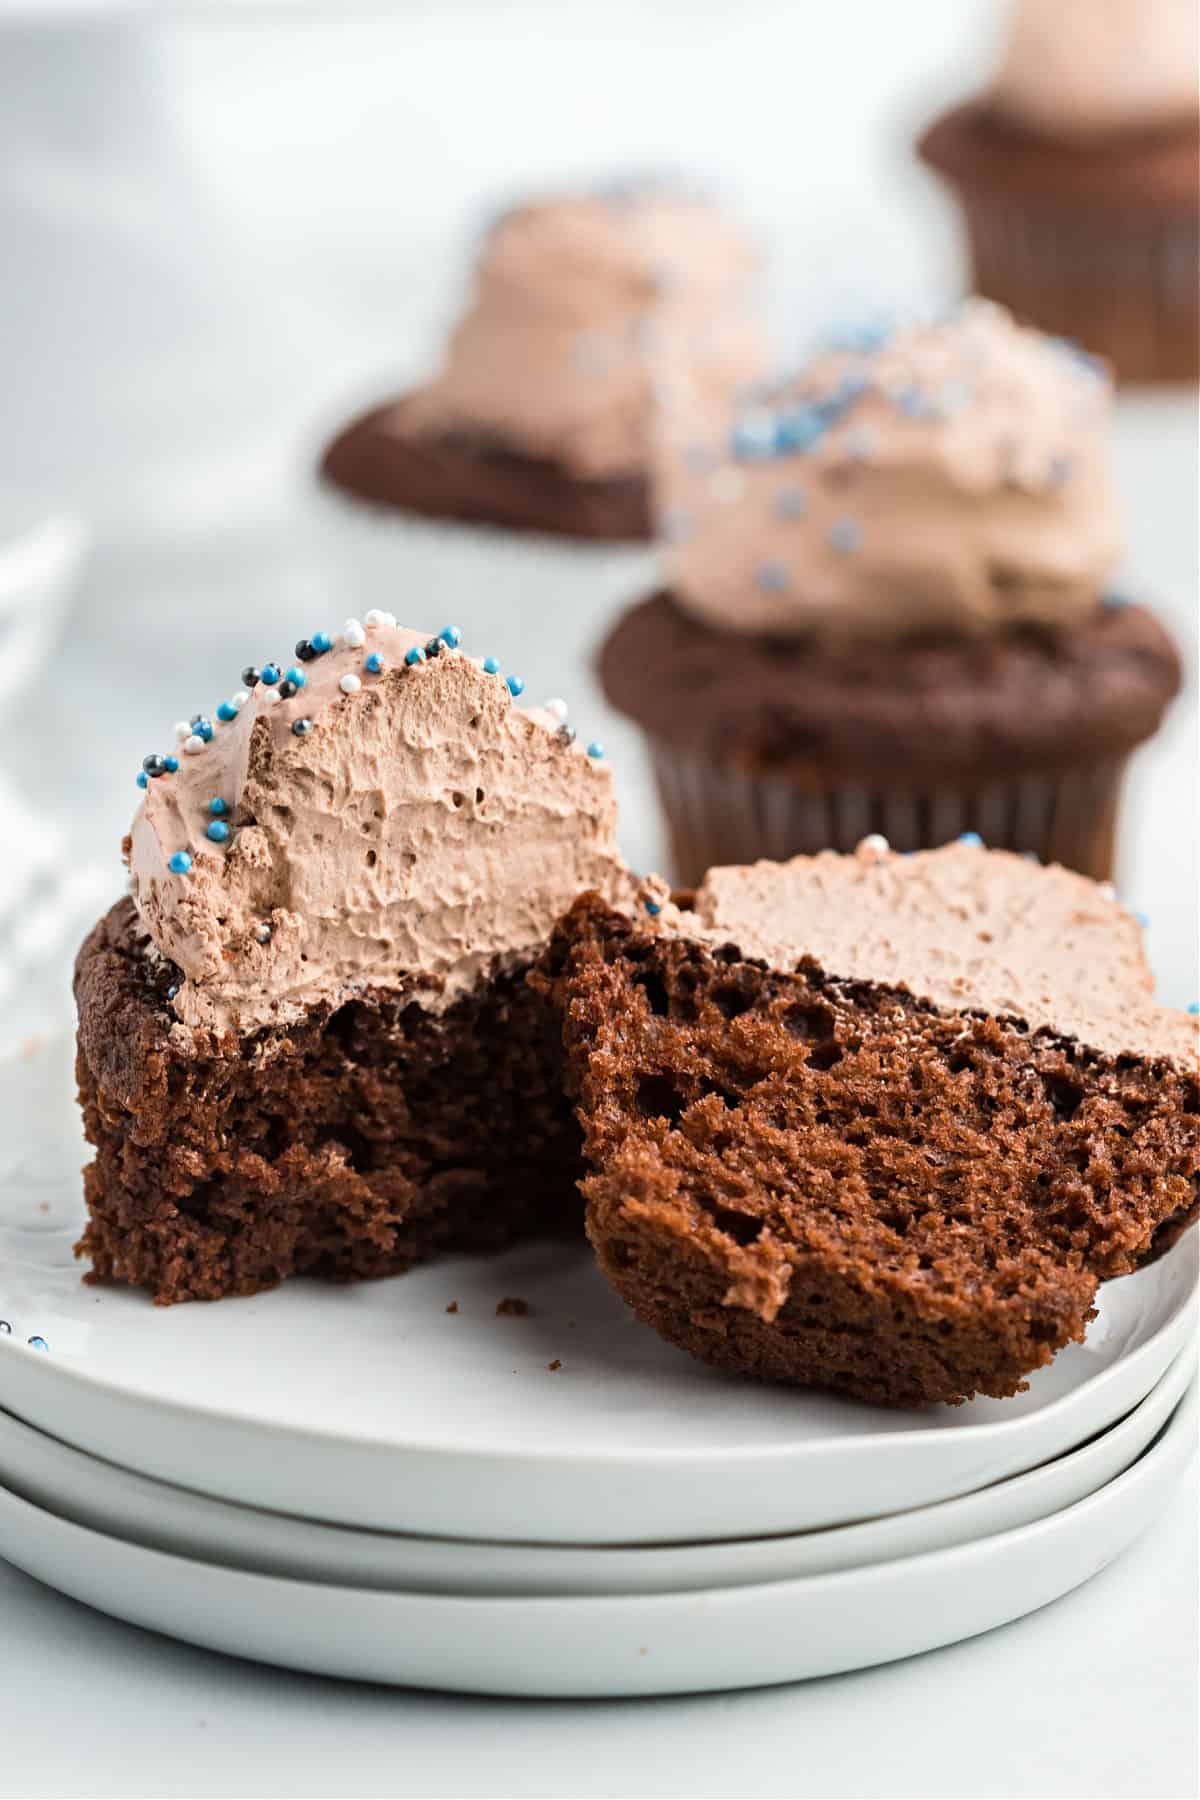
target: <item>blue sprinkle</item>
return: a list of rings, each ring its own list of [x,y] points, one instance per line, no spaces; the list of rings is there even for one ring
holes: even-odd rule
[[[647,899],[644,903],[646,912],[652,916],[657,916],[661,913],[661,908],[660,904]]]
[[[299,666],[293,666],[286,671],[285,680],[293,685],[297,689],[307,684],[307,675]]]
[[[193,733],[205,742],[210,742],[214,734],[214,728],[210,720],[201,715],[192,721],[192,727]]]
[[[425,652],[419,647],[414,645],[406,654],[404,659],[406,666],[414,666],[425,661]]]
[[[178,758],[172,754],[168,754],[163,758],[164,768],[168,773],[173,773],[177,772],[180,766]]]
[[[1148,929],[1150,925],[1150,920],[1149,915],[1141,911],[1137,911],[1134,915],[1137,922],[1143,930]]]
[[[510,693],[514,698],[518,697],[524,690],[525,684],[523,678],[518,675],[511,675],[506,678],[506,684]]]
[[[319,630],[311,636],[310,642],[312,649],[318,654],[327,653],[332,647],[332,639],[330,635]]]
[[[182,850],[174,853],[169,859],[168,866],[171,872],[182,875],[188,873],[192,866],[192,858],[189,852]]]
[[[867,354],[885,347],[892,334],[892,327],[889,321],[881,319],[874,321],[866,321],[835,327],[826,337],[826,348],[845,353]]]
[[[919,387],[911,386],[899,392],[896,398],[896,405],[903,414],[911,418],[921,418],[929,416],[930,408],[927,398]]]
[[[786,566],[778,561],[760,564],[755,570],[754,575],[755,585],[763,592],[776,593],[786,591],[789,585],[789,578]]]
[[[451,648],[458,648],[462,641],[462,632],[457,626],[449,625],[442,628],[438,634],[442,641]]]
[[[500,673],[500,665],[497,659],[493,656],[488,656],[483,660],[482,668],[485,673],[494,675]]]
[[[774,417],[765,409],[759,409],[740,418],[735,425],[731,440],[732,454],[740,460],[752,460],[770,457],[774,453],[776,438],[776,427]]]
[[[237,709],[227,700],[218,705],[216,710],[218,719],[223,722],[230,722],[237,717]]]
[[[962,845],[975,848],[983,848],[983,841],[981,835],[974,831],[965,831],[959,835],[957,842]]]
[[[1115,591],[1107,591],[1102,598],[1102,608],[1107,612],[1113,612],[1122,610],[1132,604],[1127,596]]]
[[[227,804],[223,798],[215,797],[210,800],[207,810],[211,815],[221,815],[227,812]]]
[[[49,1348],[47,1341],[41,1335],[34,1335],[28,1338],[27,1343],[29,1347],[42,1352],[47,1352]]]
[[[829,543],[832,548],[840,553],[849,554],[860,548],[863,540],[862,526],[856,520],[849,518],[841,518],[833,522],[829,532]]]
[[[605,752],[603,744],[596,739],[587,745],[586,752],[589,757],[595,760],[603,759]]]
[[[213,819],[207,827],[206,835],[208,839],[216,843],[224,843],[230,835],[230,828],[225,822],[219,819]]]
[[[794,452],[805,452],[813,448],[824,434],[827,423],[813,406],[800,405],[780,414],[776,422],[776,450],[781,453]]]
[[[1186,1009],[1189,1015],[1195,1016],[1200,1015],[1200,1002],[1192,1002]]]
[[[381,673],[385,665],[383,656],[377,652],[371,652],[365,660],[364,667],[368,673],[375,675]]]
[[[149,784],[149,777],[145,770],[140,770],[136,777],[136,785],[142,789],[146,789]]]
[[[788,486],[779,490],[772,500],[772,512],[776,518],[787,521],[798,521],[806,515],[808,504],[807,497],[803,490],[797,486]]]
[[[271,662],[261,667],[259,679],[264,685],[271,686],[277,685],[281,678],[281,673],[278,667]]]

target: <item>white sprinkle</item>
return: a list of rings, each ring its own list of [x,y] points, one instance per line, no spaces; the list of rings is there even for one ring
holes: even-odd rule
[[[189,734],[183,742],[183,749],[186,754],[198,754],[206,749],[206,740],[201,736],[194,734]]]
[[[281,697],[277,687],[263,684],[258,689],[263,704],[269,706],[279,703]]]
[[[873,833],[863,837],[858,846],[859,852],[865,852],[871,855],[886,855],[890,849],[889,841],[883,834]]]
[[[362,685],[359,676],[353,673],[346,673],[340,680],[339,685],[342,692],[349,695],[358,691]]]
[[[362,624],[357,619],[351,618],[345,621],[342,634],[345,645],[352,648],[359,647],[365,642],[365,632]]]
[[[1106,900],[1111,901],[1115,901],[1117,897],[1115,885],[1111,881],[1107,881],[1098,884],[1097,891],[1100,896]]]
[[[374,627],[379,626],[385,623],[385,615],[382,610],[373,608],[366,613],[364,622],[367,627]]]
[[[544,703],[544,710],[553,716],[560,724],[564,722],[568,715],[568,707],[566,702],[560,698],[551,698]]]
[[[745,476],[735,469],[726,468],[719,470],[710,480],[710,491],[714,499],[723,503],[732,503],[740,499],[744,493],[746,485]]]
[[[397,619],[394,613],[386,610],[382,612],[382,622],[384,626],[393,629],[397,627]]]
[[[189,722],[185,721],[177,721],[173,728],[175,737],[178,741],[183,742],[192,735],[192,728]]]
[[[236,691],[231,697],[231,704],[240,711],[249,701],[250,697],[249,690],[243,688]]]

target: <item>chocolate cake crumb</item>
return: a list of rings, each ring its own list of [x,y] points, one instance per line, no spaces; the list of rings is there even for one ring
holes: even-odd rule
[[[840,978],[805,957],[793,971],[635,925],[593,896],[579,901],[561,925],[541,970],[563,1015],[568,1072],[585,1134],[587,1231],[608,1279],[637,1313],[671,1341],[717,1367],[776,1381],[833,1388],[882,1405],[908,1406],[1014,1393],[1067,1342],[1082,1340],[1100,1281],[1129,1272],[1194,1219],[1200,1183],[1197,1074],[1168,1056],[1105,1053],[1017,1019],[937,1006],[896,985]]]
[[[549,1372],[558,1372],[562,1367],[561,1359],[556,1358],[547,1364],[547,1368]]]
[[[530,1307],[524,1299],[517,1297],[504,1297],[496,1306],[496,1317],[523,1317],[529,1315]]]
[[[445,1310],[447,1314],[457,1314],[459,1311],[459,1306],[457,1301],[453,1301],[446,1306]]]
[[[439,1014],[406,1003],[404,993],[312,1009],[301,1025],[263,1029],[248,1039],[182,1033],[156,982],[156,965],[128,897],[98,922],[80,951],[75,970],[79,1020],[77,1076],[86,1134],[96,1153],[84,1176],[89,1220],[76,1252],[92,1261],[91,1279],[146,1287],[158,1303],[256,1293],[298,1273],[340,1280],[398,1273],[438,1251],[495,1249],[523,1235],[581,1229],[579,1134],[563,1092],[557,1031],[544,999],[516,968],[477,988]]]

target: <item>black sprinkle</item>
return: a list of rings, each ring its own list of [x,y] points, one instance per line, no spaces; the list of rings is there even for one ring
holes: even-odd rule
[[[298,660],[305,662],[315,659],[317,653],[309,639],[303,638],[295,644],[295,654]]]
[[[574,729],[567,724],[560,725],[555,735],[558,741],[563,744],[568,746],[574,742],[576,737],[576,733]]]
[[[293,734],[299,737],[307,735],[313,728],[313,723],[311,719],[307,718],[299,718],[293,722],[291,729]]]
[[[440,655],[445,647],[441,640],[435,637],[430,639],[424,647],[426,657],[431,659]]]
[[[297,684],[285,679],[279,683],[278,690],[281,699],[284,700],[291,698],[299,691]]]
[[[258,684],[261,678],[259,667],[248,665],[242,670],[242,682],[245,687],[252,688]]]
[[[166,771],[165,759],[161,755],[153,754],[146,756],[143,760],[143,768],[147,775],[156,778],[162,776]]]

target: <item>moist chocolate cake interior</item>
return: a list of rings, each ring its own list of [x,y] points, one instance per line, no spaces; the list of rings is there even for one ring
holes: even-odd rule
[[[151,954],[127,899],[96,926],[81,950],[75,976],[81,1023],[77,1069],[86,1132],[96,1154],[84,1177],[90,1218],[78,1251],[92,1261],[93,1279],[115,1279],[148,1288],[158,1303],[254,1293],[297,1273],[339,1279],[392,1274],[438,1250],[496,1248],[524,1232],[580,1229],[578,1130],[563,1092],[557,1034],[543,999],[528,986],[519,967],[484,983],[439,1014],[396,997],[314,1009],[300,1026],[266,1028],[247,1040],[214,1040],[209,1049],[181,1048],[166,993],[178,974]]]
[[[893,985],[838,978],[804,957],[793,972],[774,971],[736,949],[645,931],[592,897],[577,904],[560,928],[542,972],[564,1011],[568,1071],[585,1133],[587,1228],[605,1273],[632,1308],[673,1342],[716,1366],[779,1381],[829,1386],[877,1403],[905,1406],[1014,1392],[1065,1343],[1082,1338],[1100,1279],[1123,1274],[1177,1235],[1196,1213],[1196,1077],[1170,1060],[1102,1053],[1016,1019],[938,1008]]]

